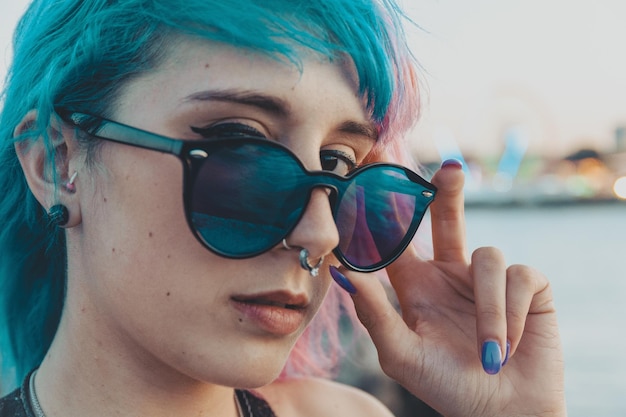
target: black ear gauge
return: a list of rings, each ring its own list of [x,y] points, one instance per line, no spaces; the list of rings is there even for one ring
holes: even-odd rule
[[[53,206],[48,210],[48,217],[51,224],[61,227],[67,224],[69,220],[69,212],[66,206],[61,204],[57,204]]]

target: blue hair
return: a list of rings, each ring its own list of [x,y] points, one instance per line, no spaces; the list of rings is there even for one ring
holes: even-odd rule
[[[4,224],[0,231],[0,358],[5,381],[19,382],[28,371],[39,364],[49,347],[61,318],[66,282],[66,250],[63,230],[49,225],[46,213],[29,190],[14,149],[15,140],[49,140],[47,133],[54,107],[61,106],[106,116],[111,113],[118,93],[129,80],[156,67],[162,60],[174,36],[190,36],[224,43],[261,52],[300,66],[302,51],[313,51],[332,59],[348,57],[353,61],[359,78],[360,92],[372,117],[379,127],[382,143],[407,130],[417,118],[419,104],[414,66],[404,40],[401,23],[404,16],[392,0],[180,0],[34,0],[17,26],[14,37],[14,56],[2,94],[3,108],[0,119],[0,192],[3,197],[0,214]],[[37,122],[25,133],[15,139],[14,130],[30,110],[37,110]]]

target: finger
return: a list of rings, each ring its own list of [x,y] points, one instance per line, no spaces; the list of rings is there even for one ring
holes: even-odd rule
[[[411,285],[415,284],[416,275],[415,272],[422,260],[415,245],[410,244],[400,256],[400,257],[386,267],[387,273],[394,287],[401,282],[408,281]]]
[[[474,284],[474,293],[477,317],[476,322],[480,356],[483,368],[488,374],[495,374],[499,372],[506,355],[507,318],[506,313],[506,264],[500,251],[494,248],[479,248],[472,254],[471,273]]]
[[[408,360],[414,365],[420,361],[415,359],[415,354],[422,351],[417,347],[420,339],[413,331],[409,329],[400,315],[389,300],[383,284],[371,274],[366,274],[348,271],[343,268],[333,270],[331,267],[331,274],[336,281],[345,288],[345,283],[339,283],[343,279],[347,280],[354,289],[351,293],[358,318],[365,327],[377,349],[381,366],[387,375],[392,376],[402,372],[403,364]],[[411,359],[408,358],[410,350]]]
[[[535,269],[522,265],[512,265],[507,270],[506,308],[507,332],[507,338],[510,343],[510,353],[507,359],[513,356],[522,337],[528,315],[534,311],[539,312],[540,308],[544,307],[547,300],[552,306],[549,284],[547,278]]]
[[[461,165],[445,161],[440,170],[432,177],[432,182],[438,189],[436,197],[431,206],[431,215],[433,238],[434,259],[444,261],[456,261],[467,262],[465,235],[464,202],[463,191],[464,177]]]

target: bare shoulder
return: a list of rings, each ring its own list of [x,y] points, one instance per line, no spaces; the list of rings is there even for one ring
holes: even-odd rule
[[[329,416],[356,417],[393,417],[391,413],[381,402],[371,395],[354,387],[328,380],[313,378],[300,378],[276,382],[257,390],[268,402],[278,416],[301,417],[325,417]]]

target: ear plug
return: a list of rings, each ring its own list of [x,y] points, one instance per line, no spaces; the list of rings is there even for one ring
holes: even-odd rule
[[[56,204],[49,209],[48,214],[49,219],[50,223],[60,227],[66,225],[69,220],[69,213],[67,207],[61,204]]]

